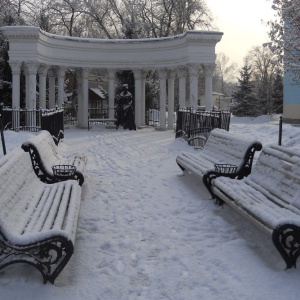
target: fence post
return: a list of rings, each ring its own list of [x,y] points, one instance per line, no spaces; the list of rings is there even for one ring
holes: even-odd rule
[[[192,116],[192,109],[194,108],[190,107],[189,110],[189,114],[188,112],[189,117],[188,132],[188,139],[190,139],[191,132],[191,128]]]
[[[3,154],[6,155],[6,148],[4,136],[3,129],[2,119],[2,115],[3,103],[0,103],[0,124],[1,138],[3,150]]]
[[[279,134],[278,145],[281,146],[282,142],[282,116],[280,116],[279,125]]]

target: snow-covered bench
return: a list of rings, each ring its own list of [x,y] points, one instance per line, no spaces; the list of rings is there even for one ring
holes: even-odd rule
[[[262,148],[262,144],[255,140],[251,140],[232,134],[224,129],[216,129],[212,130],[206,143],[202,150],[195,152],[197,153],[183,152],[176,157],[176,161],[180,168],[201,178],[208,191],[213,195],[211,191],[211,177],[214,177],[223,175],[240,179],[250,174],[255,151],[260,151]],[[215,169],[215,165],[221,165],[225,167],[223,172]],[[232,168],[234,172],[226,172]]]
[[[293,148],[286,148],[275,145],[264,147],[250,175],[242,180],[237,180],[223,177],[219,177],[212,180],[212,190],[215,195],[217,203],[221,204],[225,202],[253,223],[264,232],[271,236],[274,244],[284,260],[288,269],[296,265],[296,261],[300,253],[300,150]]]
[[[58,148],[49,132],[43,129],[39,134],[31,138],[26,142],[22,144],[22,149],[27,152],[29,152],[32,162],[33,168],[37,175],[43,182],[49,183],[58,182],[54,175],[52,167],[58,165],[68,165],[75,166],[76,170],[72,178],[78,180],[80,185],[82,185],[84,181],[84,173],[87,161],[86,157],[83,155],[76,155],[68,157],[65,157],[59,153]]]
[[[104,118],[88,118],[88,130],[90,130],[92,124],[98,125],[96,124],[102,124],[115,123],[117,120],[114,118],[110,119]]]
[[[51,184],[42,183],[33,170],[29,155],[20,148],[17,148],[12,151],[0,159],[0,270],[8,265],[20,262],[30,264],[34,266],[42,273],[45,284],[49,280],[52,284],[56,278],[65,266],[73,254],[75,237],[81,200],[81,188],[76,180],[69,180]]]

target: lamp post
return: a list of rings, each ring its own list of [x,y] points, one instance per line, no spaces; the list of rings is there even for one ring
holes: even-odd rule
[[[2,119],[2,115],[3,103],[0,103],[0,124],[1,138],[3,150],[3,154],[6,155],[6,149],[4,137],[3,128]]]

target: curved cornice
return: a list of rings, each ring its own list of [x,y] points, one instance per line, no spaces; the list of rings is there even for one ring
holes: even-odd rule
[[[9,53],[9,57],[10,61],[31,60],[51,66],[57,65],[68,67],[109,68],[127,69],[142,68],[176,67],[193,63],[202,64],[215,63],[215,46],[221,40],[223,33],[216,31],[188,31],[183,34],[171,37],[142,39],[104,39],[86,38],[68,37],[47,33],[36,27],[28,26],[6,26],[0,28],[9,41],[10,48]]]

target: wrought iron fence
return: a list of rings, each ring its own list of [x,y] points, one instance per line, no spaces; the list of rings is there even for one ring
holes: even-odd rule
[[[230,111],[196,111],[191,108],[186,108],[178,111],[177,113],[176,134],[176,138],[185,136],[188,140],[189,139],[203,133],[209,133],[212,129],[216,128],[220,128],[229,131],[230,119],[231,114]]]
[[[64,111],[64,124],[67,125],[78,125],[77,110],[78,109],[72,108],[66,108],[65,106]]]
[[[160,111],[155,109],[150,109],[146,111],[146,113],[145,124],[149,126],[158,127],[160,126]],[[176,128],[177,114],[175,111],[173,114],[173,127]],[[166,126],[168,123],[168,112],[166,112]]]
[[[19,131],[33,131],[35,132],[41,130],[41,112],[40,110],[30,109],[21,109],[3,108],[2,115],[2,120],[4,129],[10,129],[18,132]]]
[[[48,130],[53,136],[58,137],[61,131],[64,132],[64,110],[62,109],[43,110],[27,109],[21,109],[3,108],[2,113],[2,121],[4,129],[10,129],[17,132],[22,131],[29,131],[36,132],[42,130]]]
[[[107,108],[89,108],[89,119],[109,119],[109,109]]]
[[[41,130],[46,130],[53,136],[59,140],[62,136],[64,131],[64,109],[56,109],[58,108],[50,110],[45,110],[41,111]]]
[[[48,110],[20,109],[4,108],[2,112],[2,121],[4,129],[11,129],[15,131],[31,131],[48,130],[53,136],[58,136],[60,131],[64,131],[64,125],[78,125],[77,114],[77,110],[69,108]],[[182,136],[182,133],[189,138],[196,136],[204,132],[209,132],[214,128],[222,128],[229,131],[230,117],[230,111],[195,111],[190,108],[186,108],[173,113],[173,127],[176,128],[176,137]],[[149,109],[146,113],[146,125],[156,127],[160,126],[160,111],[155,109]],[[89,108],[89,118],[94,119],[109,119],[109,112],[108,108]],[[168,122],[168,112],[166,112],[166,126]]]

